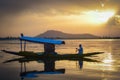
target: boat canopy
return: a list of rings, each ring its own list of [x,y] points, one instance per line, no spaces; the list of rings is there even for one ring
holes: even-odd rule
[[[20,40],[22,40],[36,43],[40,43],[45,44],[45,43],[52,44],[56,44],[60,45],[61,44],[65,44],[65,42],[61,40],[50,39],[44,38],[39,38],[26,36],[21,35]]]

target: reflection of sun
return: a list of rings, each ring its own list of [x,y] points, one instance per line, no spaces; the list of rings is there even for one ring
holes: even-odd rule
[[[116,60],[113,60],[112,55],[111,53],[105,53],[107,54],[105,58],[106,59],[103,59],[102,63],[103,61],[103,70],[115,70],[114,67],[113,62]]]
[[[106,64],[111,64],[114,60],[112,58],[112,54],[111,53],[107,53],[107,55],[105,59],[102,61]]]
[[[113,11],[99,11],[95,10],[97,11],[89,11],[84,14],[89,15],[89,20],[91,20],[91,22],[95,23],[99,23],[97,24],[102,23],[103,23],[107,22],[110,18],[114,16],[115,12]]]

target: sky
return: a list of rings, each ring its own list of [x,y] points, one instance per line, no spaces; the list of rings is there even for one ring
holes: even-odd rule
[[[88,33],[100,36],[120,36],[120,0],[0,0],[0,37],[11,36],[16,36],[16,37],[20,35],[20,33],[24,33],[24,35],[35,36],[44,32],[48,30],[56,30],[61,31],[67,33],[77,34],[81,34]]]

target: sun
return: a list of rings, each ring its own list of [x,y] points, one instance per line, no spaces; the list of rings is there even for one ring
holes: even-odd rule
[[[91,23],[102,24],[100,23],[105,23],[116,14],[115,13],[114,11],[100,11],[96,10],[94,11],[90,11],[86,12],[86,16],[87,14],[89,16],[88,20],[89,19]]]

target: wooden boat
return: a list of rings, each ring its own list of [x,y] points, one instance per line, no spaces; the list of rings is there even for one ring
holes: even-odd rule
[[[57,60],[61,59],[59,60],[64,59],[72,59],[70,60],[74,59],[72,60],[76,59],[74,60],[79,59],[86,57],[94,56],[95,55],[101,54],[104,52],[96,52],[81,54],[82,55],[76,54],[44,54],[44,52],[39,53],[29,52],[25,51],[23,52],[19,51],[21,52],[16,52],[12,51],[2,50],[3,52],[15,55],[22,56],[26,58],[39,59],[47,59],[45,58],[50,59],[50,58],[53,59],[57,59]]]
[[[56,54],[55,49],[55,45],[65,44],[65,42],[61,40],[46,39],[42,38],[37,38],[25,36],[22,34],[21,35],[20,39],[21,45],[21,51],[20,52],[16,52],[12,51],[2,50],[2,51],[7,53],[16,55],[26,57],[24,58],[29,58],[38,60],[39,59],[43,59],[47,58],[48,59],[54,59],[58,60],[61,59],[59,60],[64,59],[62,60],[67,59],[73,59],[71,60],[78,59],[82,59],[84,57],[88,57],[99,54],[104,53],[102,52],[95,52],[80,54]],[[37,53],[26,51],[26,41],[37,43],[45,44],[44,45],[44,52]],[[22,41],[24,41],[24,50],[22,49],[23,47],[22,48],[23,44],[22,46]]]

